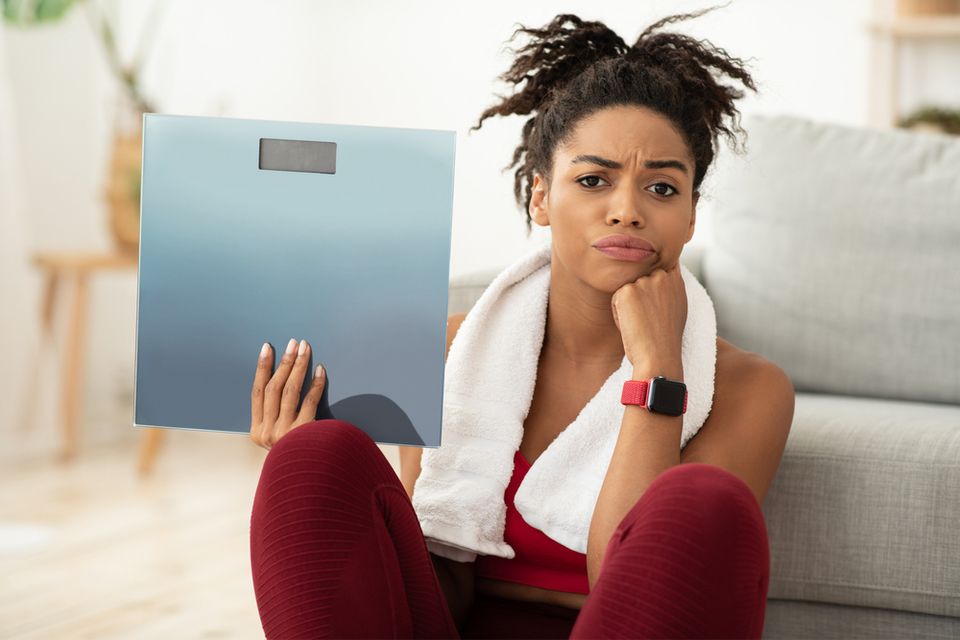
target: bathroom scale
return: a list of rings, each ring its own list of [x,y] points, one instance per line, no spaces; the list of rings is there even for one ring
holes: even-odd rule
[[[325,365],[327,383],[315,418],[337,418],[354,424],[378,443],[439,447],[441,434],[455,153],[455,131],[147,113],[143,118],[140,234],[136,323],[134,426],[250,434],[251,394],[261,345],[268,341],[274,349],[274,372],[290,338],[307,340],[313,349],[300,397],[307,395],[317,363]]]

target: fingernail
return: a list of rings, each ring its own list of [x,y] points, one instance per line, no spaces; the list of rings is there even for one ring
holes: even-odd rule
[[[287,346],[286,351],[286,355],[289,355],[293,353],[297,342],[295,339],[291,338]]]
[[[324,370],[322,364],[318,364],[315,369],[315,377],[318,377],[322,375]]]
[[[306,342],[302,338],[299,344],[298,355],[303,355],[306,349]]]
[[[269,343],[265,342],[262,347],[260,354],[260,359],[266,358],[269,348]]]

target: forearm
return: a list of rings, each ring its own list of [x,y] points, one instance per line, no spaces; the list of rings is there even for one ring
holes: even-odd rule
[[[636,405],[626,405],[616,445],[593,512],[588,538],[587,560],[588,580],[591,590],[598,579],[607,545],[618,525],[660,473],[680,463],[680,443],[682,427],[682,416],[669,416],[655,413]],[[680,357],[663,359],[634,367],[632,379],[642,380],[661,375],[674,380],[683,381],[682,363]]]

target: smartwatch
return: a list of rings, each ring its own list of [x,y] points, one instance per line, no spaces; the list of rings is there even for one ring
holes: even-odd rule
[[[621,398],[621,404],[632,404],[647,408],[651,412],[674,416],[679,416],[685,413],[687,405],[687,390],[684,382],[667,379],[663,376],[657,376],[648,380],[628,380],[624,382]]]

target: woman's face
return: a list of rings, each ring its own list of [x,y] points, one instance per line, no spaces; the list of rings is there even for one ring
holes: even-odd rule
[[[684,140],[668,119],[649,109],[635,106],[616,105],[591,114],[577,123],[568,142],[556,148],[549,190],[539,174],[535,174],[529,211],[534,223],[551,227],[554,260],[560,260],[563,268],[598,289],[611,294],[624,284],[650,272],[657,267],[669,268],[677,263],[683,247],[693,236],[695,225],[695,208],[699,195],[692,192],[694,161]],[[622,234],[645,239],[653,245],[655,253],[638,262],[615,259],[591,245],[610,234]]]

